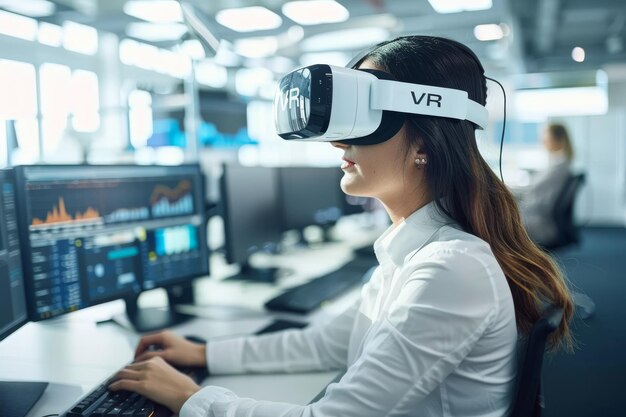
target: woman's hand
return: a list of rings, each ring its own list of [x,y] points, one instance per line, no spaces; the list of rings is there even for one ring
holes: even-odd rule
[[[178,415],[183,405],[191,396],[197,392],[200,388],[192,379],[178,371],[159,357],[155,357],[146,361],[131,364],[117,373],[114,378],[115,382],[111,383],[109,387],[112,391],[123,390],[136,392],[152,400],[165,406]]]
[[[174,365],[183,366],[206,366],[206,346],[202,344],[191,342],[168,331],[143,336],[140,340],[135,352],[135,361],[139,362],[148,360],[157,357],[163,358],[166,361]],[[151,350],[150,347],[156,347],[158,350]]]

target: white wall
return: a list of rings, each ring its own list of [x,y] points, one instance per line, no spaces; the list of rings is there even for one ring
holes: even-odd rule
[[[576,217],[582,223],[592,225],[617,225],[626,226],[626,81],[609,82],[609,111],[606,115],[596,116],[562,117],[554,119],[565,123],[569,130],[574,143],[575,157],[575,169],[587,173],[587,179],[576,207]]]

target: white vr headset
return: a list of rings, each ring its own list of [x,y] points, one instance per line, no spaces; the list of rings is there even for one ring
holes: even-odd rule
[[[399,131],[407,113],[467,120],[484,130],[488,120],[488,111],[484,106],[468,98],[467,91],[394,81],[392,76],[385,72],[365,69],[359,70],[322,64],[318,64],[294,70],[282,78],[274,101],[274,114],[277,133],[284,139],[306,141],[345,141],[351,144],[374,144],[386,141]]]

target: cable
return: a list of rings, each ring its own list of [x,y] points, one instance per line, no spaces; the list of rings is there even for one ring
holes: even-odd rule
[[[49,414],[41,417],[56,417],[60,415],[61,414],[56,413],[54,414]]]
[[[506,123],[506,93],[504,88],[502,84],[498,81],[494,79],[489,77],[485,77],[485,78],[494,82],[498,84],[502,90],[504,99],[503,113],[504,111],[503,120],[503,125],[502,130],[500,147],[499,154],[499,166],[500,176],[503,183],[504,183],[504,180],[502,172],[502,161],[503,143],[505,131]]]

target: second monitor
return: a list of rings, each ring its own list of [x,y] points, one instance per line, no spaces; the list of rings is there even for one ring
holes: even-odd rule
[[[302,231],[305,227],[314,225],[322,227],[325,234],[324,238],[328,241],[327,230],[335,224],[343,214],[343,209],[345,204],[345,196],[340,187],[341,178],[343,174],[341,170],[337,168],[311,167],[282,167],[278,169],[279,175],[279,184],[282,212],[282,226],[284,230],[295,230]]]

